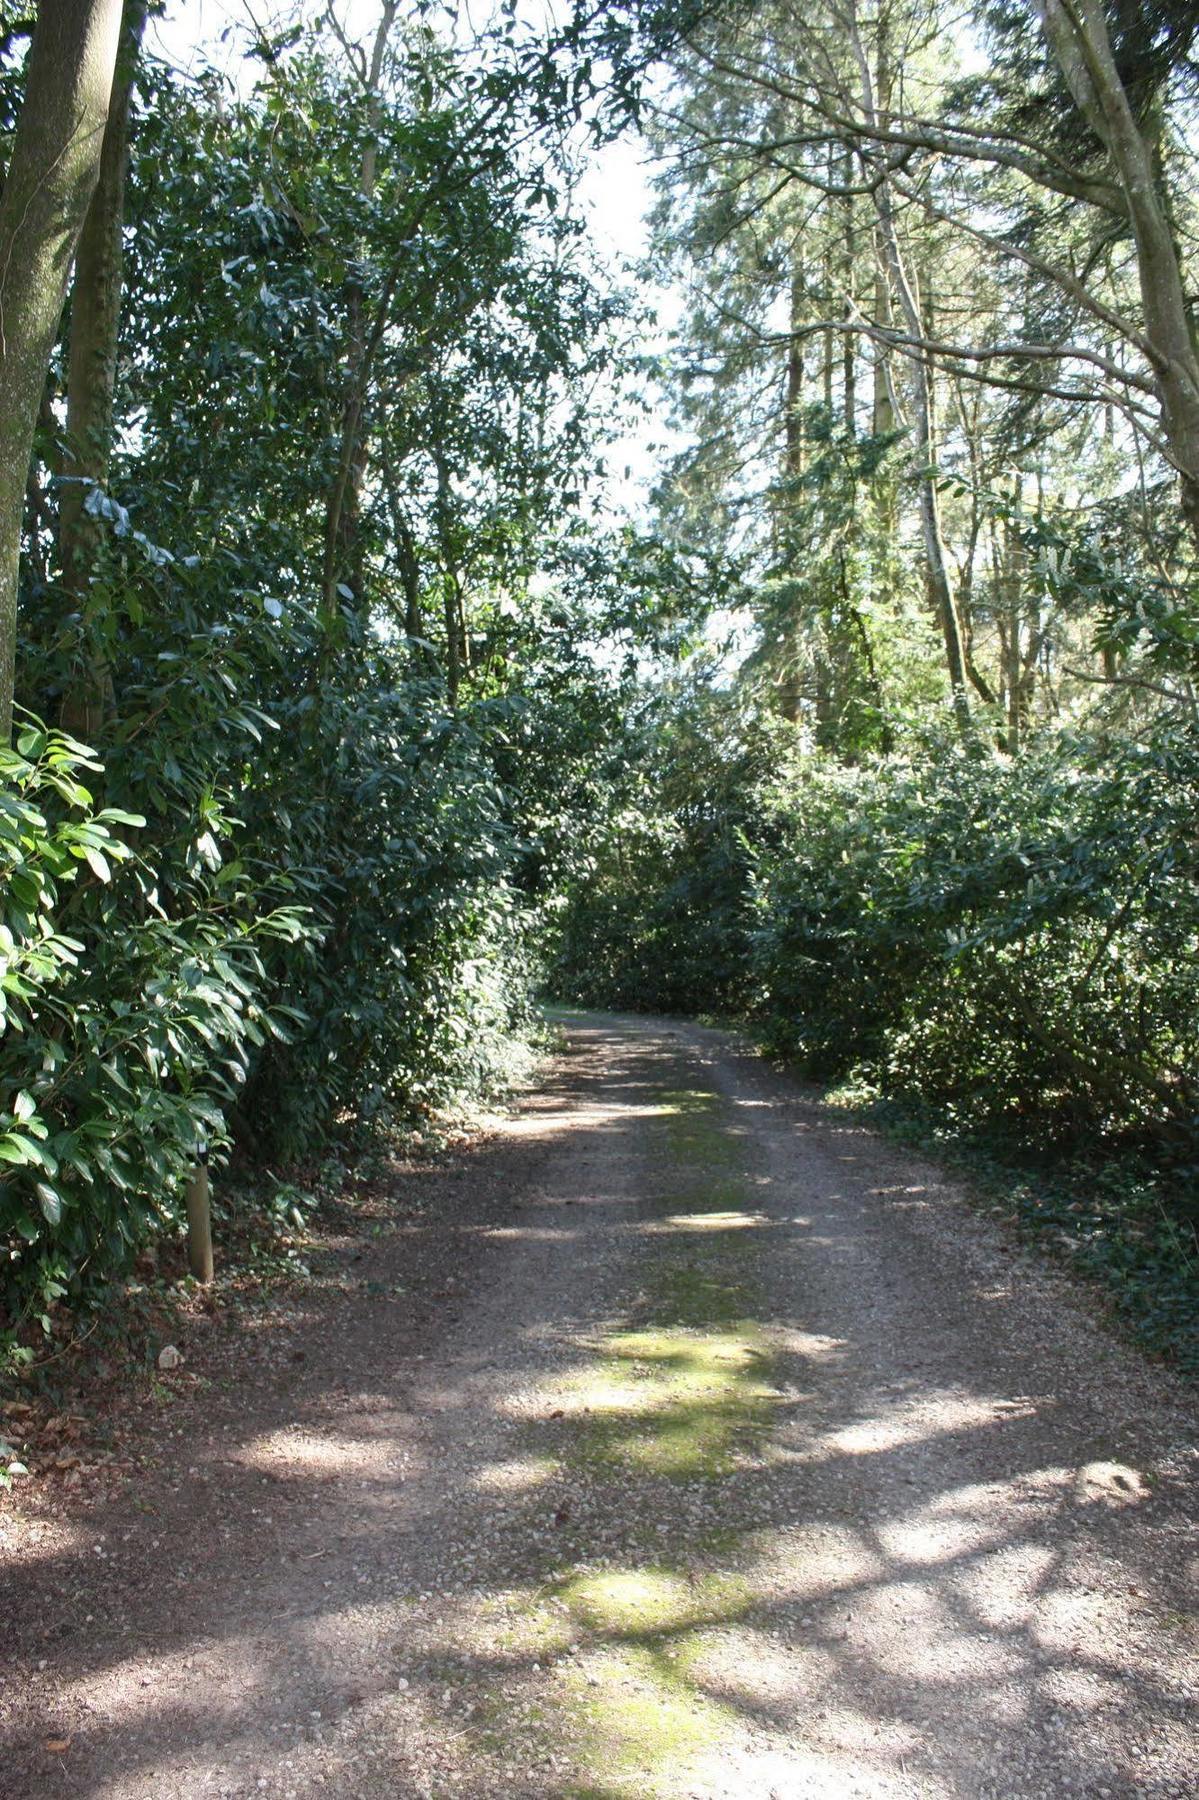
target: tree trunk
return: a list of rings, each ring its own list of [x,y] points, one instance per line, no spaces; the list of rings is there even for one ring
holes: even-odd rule
[[[86,504],[88,493],[107,484],[113,436],[113,406],[122,292],[124,195],[128,155],[129,108],[139,46],[146,18],[146,0],[125,0],[121,37],[97,181],[78,241],[72,290],[68,368],[67,448],[59,512],[59,549],[65,598],[81,622],[82,665],[63,699],[63,728],[86,741],[96,741],[111,697],[111,672],[106,657],[87,642],[88,594],[102,531]]]
[[[22,519],[34,433],[48,366],[61,316],[72,258],[97,179],[118,46],[121,0],[43,0],[32,39],[25,92],[11,160],[0,199],[0,744],[10,740],[15,671],[16,613]]]
[[[896,401],[893,354],[885,343],[875,342],[873,356],[872,430],[874,436],[889,436],[897,431],[900,423]],[[889,35],[889,17],[885,7],[880,9],[876,26],[874,98],[878,117],[885,122],[890,114],[892,77]],[[876,217],[871,232],[874,272],[874,319],[887,332],[894,324],[888,264],[881,228]],[[874,498],[883,535],[889,543],[898,538],[898,483],[889,463],[875,477]]]
[[[875,344],[873,355],[872,431],[875,436],[891,435],[897,427],[891,372],[891,351],[883,344]],[[876,233],[877,262],[875,276],[874,316],[880,326],[889,331],[893,325],[891,297],[880,233]]]
[[[338,465],[326,506],[321,615],[327,638],[335,637],[341,609],[341,587],[350,589],[349,605],[358,610],[362,600],[361,498],[368,461],[366,429],[368,370],[366,310],[362,277],[356,269],[347,283],[347,342]],[[387,44],[398,10],[399,0],[384,0],[368,67],[363,77],[368,133],[360,167],[359,191],[368,201],[375,193],[377,174],[377,131],[380,113],[379,93]]]
[[[931,366],[925,355],[913,351],[910,359],[911,373],[912,434],[919,463],[918,502],[930,603],[941,627],[954,712],[963,739],[971,739],[972,731],[964,649],[944,545],[935,475],[934,404]],[[878,237],[889,286],[899,306],[907,335],[918,342],[927,336],[917,298],[902,255],[895,218],[891,182],[884,162],[880,164],[873,190]],[[852,3],[848,15],[852,47],[860,75],[862,112],[868,127],[873,130],[886,121],[890,97],[884,89],[878,96]],[[878,82],[890,84],[888,16],[882,8],[877,23],[879,38]]]
[[[917,353],[911,358],[911,396],[913,439],[920,466],[917,477],[918,503],[930,601],[941,628],[955,716],[963,736],[970,736],[971,728],[966,669],[958,614],[953,594],[942,531],[936,476],[932,385],[928,359]],[[894,221],[889,185],[884,177],[875,194],[884,248],[892,283],[909,336],[918,340],[926,337],[924,323],[904,265]]]
[[[437,473],[436,522],[442,557],[443,618],[446,637],[446,660],[445,675],[447,700],[451,712],[457,709],[463,669],[466,659],[465,613],[452,518],[450,477],[448,465],[441,454],[434,457]]]
[[[1145,335],[1161,403],[1164,437],[1180,478],[1183,513],[1199,547],[1199,350],[1185,292],[1179,252],[1160,185],[1154,149],[1139,128],[1114,59],[1104,11],[1098,0],[1035,0],[1044,33],[1078,109],[1107,150],[1126,199],[1135,242]]]
[[[853,168],[853,151],[847,144],[844,151],[842,166],[843,183],[847,191],[843,199],[843,236],[844,258],[845,314],[847,319],[854,315],[855,307],[854,289],[857,263],[857,248],[853,196],[848,191],[852,186]],[[853,436],[856,431],[856,344],[854,332],[847,330],[842,335],[843,424],[848,435]]]
[[[793,265],[790,296],[790,326],[792,335],[788,346],[784,408],[785,438],[785,472],[789,489],[794,490],[803,472],[804,462],[804,422],[802,413],[804,380],[803,341],[799,334],[804,318],[805,301],[802,264],[796,256]]]
[[[1003,564],[1004,610],[1006,614],[1006,631],[1004,635],[1004,678],[1007,718],[1007,750],[1014,758],[1019,752],[1024,735],[1025,719],[1025,692],[1021,633],[1023,617],[1023,544],[1018,530],[1010,518],[1005,522],[1003,536]]]
[[[807,307],[803,266],[797,247],[793,252],[789,302],[791,337],[788,345],[784,402],[784,467],[783,500],[778,529],[779,557],[789,563],[794,561],[793,517],[800,500],[800,487],[805,465],[804,380],[803,339],[800,334]],[[801,720],[803,695],[800,668],[801,624],[798,607],[794,608],[784,627],[783,667],[777,679],[779,711],[787,721],[795,725]]]

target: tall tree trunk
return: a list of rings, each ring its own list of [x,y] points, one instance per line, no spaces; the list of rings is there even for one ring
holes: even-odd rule
[[[90,741],[97,738],[111,694],[111,672],[106,657],[87,642],[88,594],[101,535],[98,522],[86,504],[88,492],[107,484],[113,437],[113,406],[122,292],[124,195],[128,155],[130,101],[147,0],[125,0],[121,37],[97,181],[79,238],[72,289],[68,367],[67,445],[59,512],[59,548],[64,596],[81,621],[82,665],[63,699],[62,718],[65,729]]]
[[[1007,750],[1013,757],[1019,753],[1024,734],[1026,698],[1023,677],[1022,639],[1024,568],[1023,543],[1017,527],[1010,517],[1005,521],[1003,535],[1003,563],[1004,611],[1006,615],[1006,630],[1003,636],[1004,678],[1007,718]]]
[[[965,656],[943,537],[935,472],[935,427],[931,368],[927,357],[913,349],[910,359],[912,434],[919,465],[917,480],[918,504],[930,602],[941,628],[954,713],[963,739],[972,737]],[[924,322],[900,246],[890,179],[883,163],[874,186],[876,220],[885,268],[909,338],[921,342],[926,336]],[[874,130],[880,123],[880,113],[869,63],[851,0],[848,16],[853,50],[860,76],[862,109],[867,125]],[[888,23],[885,8],[881,10],[878,28],[885,44]],[[880,48],[880,68],[885,60]],[[885,108],[881,120],[886,123]]]
[[[857,262],[856,228],[853,196],[848,190],[852,187],[853,165],[853,150],[847,144],[842,161],[843,183],[847,191],[843,200],[843,226],[845,313],[848,319],[854,314],[854,290]],[[848,330],[842,334],[843,420],[846,431],[852,436],[856,430],[856,360],[857,350],[855,334]]]
[[[893,353],[885,343],[876,342],[874,348],[872,410],[872,431],[875,436],[888,436],[896,432],[900,423],[896,401]],[[893,326],[893,309],[887,258],[880,226],[875,218],[871,233],[874,268],[874,320],[886,332]],[[876,27],[875,100],[880,119],[887,119],[890,110],[892,77],[888,14],[885,8],[880,10]],[[885,540],[892,544],[898,536],[898,482],[889,463],[875,476],[874,493],[879,523]]]
[[[780,557],[790,564],[794,559],[793,513],[799,502],[799,489],[805,465],[803,338],[799,335],[807,309],[803,266],[797,245],[793,248],[789,303],[791,335],[787,353],[784,404],[784,482],[778,546]],[[781,715],[791,723],[798,723],[802,713],[802,685],[800,675],[800,621],[796,607],[786,622],[784,637],[784,666],[778,678],[778,702]]]
[[[932,383],[927,359],[918,353],[911,358],[911,398],[913,439],[918,459],[918,504],[930,599],[941,628],[954,711],[964,736],[971,732],[964,650],[944,543],[936,478]],[[876,192],[876,201],[892,283],[908,335],[918,340],[926,336],[924,322],[906,272],[898,240],[888,184],[884,178]]]
[[[1160,181],[1155,147],[1139,127],[1116,65],[1101,0],[1035,0],[1043,31],[1079,111],[1106,148],[1126,199],[1135,243],[1145,336],[1161,403],[1164,437],[1180,479],[1183,511],[1194,540],[1199,547],[1199,348],[1185,290],[1180,257]]]
[[[877,344],[874,351],[872,409],[872,431],[875,436],[889,435],[896,430],[897,424],[891,368],[892,351],[883,344]],[[891,296],[881,235],[876,233],[877,262],[875,276],[874,318],[885,331],[891,330],[893,322]]]
[[[35,428],[49,361],[62,313],[72,258],[97,178],[117,52],[121,14],[120,0],[42,0],[30,50],[25,92],[11,160],[0,199],[0,744],[10,740],[15,670],[16,614],[22,518]]]
[[[366,416],[369,375],[367,364],[367,319],[361,274],[354,269],[347,285],[347,327],[344,386],[338,465],[326,506],[321,615],[327,636],[334,634],[341,609],[341,587],[350,589],[350,606],[358,607],[362,597],[361,497],[367,468]],[[379,120],[379,95],[386,49],[398,10],[398,0],[384,0],[373,42],[370,60],[363,75],[368,133],[359,171],[359,192],[368,200],[374,196],[377,176],[377,132]]]
[[[883,342],[877,342],[873,352],[871,428],[875,437],[891,437],[900,427],[895,384],[894,352]],[[872,489],[877,528],[886,544],[893,547],[898,537],[898,515],[899,485],[893,459],[889,457],[873,476]],[[875,267],[874,284],[874,319],[886,332],[893,326],[892,298],[881,234],[876,224],[873,234]],[[890,575],[883,574],[880,595],[890,584]]]
[[[381,460],[382,477],[389,504],[394,548],[404,595],[404,628],[418,665],[427,667],[428,651],[416,646],[423,642],[424,630],[420,557],[416,539],[406,516],[392,459],[384,442]]]
[[[785,472],[789,489],[794,487],[804,471],[804,423],[802,410],[804,378],[803,341],[799,334],[803,323],[805,305],[803,267],[797,253],[793,252],[793,261],[790,294],[790,325],[791,335],[788,347],[784,404],[785,446]]]
[[[436,521],[442,557],[443,618],[446,637],[446,663],[445,674],[447,699],[451,712],[457,708],[463,670],[467,660],[466,630],[461,578],[452,522],[450,475],[447,461],[439,453],[434,458],[437,472]]]
[[[825,235],[822,258],[823,307],[825,318],[831,318],[834,310],[834,299],[837,289],[837,272],[834,259],[834,228],[831,221],[833,204],[830,198],[824,205]],[[830,428],[834,418],[834,371],[837,358],[837,335],[830,326],[823,331],[823,400]],[[831,141],[827,147],[825,177],[827,185],[831,189],[836,179],[835,149]]]

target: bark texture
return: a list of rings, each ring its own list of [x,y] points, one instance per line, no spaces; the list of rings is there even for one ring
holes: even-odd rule
[[[59,545],[64,593],[68,606],[84,621],[100,538],[100,525],[86,503],[90,491],[107,485],[114,430],[113,407],[122,294],[124,194],[128,158],[130,101],[140,39],[146,18],[146,0],[125,0],[122,34],[96,186],[79,236],[72,292],[68,377],[67,450],[59,514]],[[80,668],[63,704],[64,728],[90,742],[98,737],[111,694],[111,672],[106,659],[89,646],[82,630]]]
[[[1115,62],[1106,20],[1100,0],[1035,0],[1044,34],[1080,113],[1106,149],[1126,201],[1135,243],[1145,338],[1160,399],[1165,442],[1180,478],[1183,511],[1192,535],[1199,546],[1199,349],[1185,291],[1179,253],[1158,176],[1153,146],[1139,126]]]
[[[15,668],[17,584],[23,509],[35,427],[77,241],[98,177],[122,16],[120,0],[42,0],[30,51],[25,96],[0,204],[0,744],[10,739]]]

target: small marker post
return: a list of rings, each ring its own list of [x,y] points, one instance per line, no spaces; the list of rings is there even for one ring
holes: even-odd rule
[[[190,1271],[198,1282],[207,1285],[214,1280],[214,1262],[211,1229],[209,1176],[208,1169],[208,1143],[202,1139],[197,1146],[195,1167],[188,1184],[186,1198],[188,1225],[188,1254]]]

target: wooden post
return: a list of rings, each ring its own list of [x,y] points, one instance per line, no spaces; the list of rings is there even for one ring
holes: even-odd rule
[[[187,1188],[188,1242],[189,1265],[192,1274],[201,1284],[210,1284],[214,1277],[214,1262],[211,1230],[209,1177],[208,1172],[208,1145],[202,1142],[197,1149],[196,1166]]]

